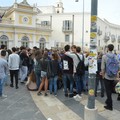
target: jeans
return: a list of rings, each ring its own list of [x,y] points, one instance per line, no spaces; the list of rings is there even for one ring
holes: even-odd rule
[[[13,82],[14,78],[15,76],[15,84],[17,88],[18,86],[18,80],[19,70],[10,70],[10,75],[11,85],[13,85],[14,81]]]
[[[38,90],[41,82],[41,72],[35,72],[36,80],[37,88]]]
[[[28,67],[26,66],[21,66],[20,71],[20,76],[21,82],[23,82],[27,76],[28,71]]]
[[[83,88],[85,91],[88,90],[88,81],[89,77],[88,79],[89,74],[88,71],[85,71],[85,74],[83,76]]]
[[[104,79],[104,81],[106,92],[107,98],[105,102],[108,107],[112,108],[113,107],[112,100],[112,91],[114,80],[110,80]]]
[[[81,93],[83,89],[83,76],[80,76],[76,74],[75,73],[74,77],[76,84],[76,89],[78,94],[82,94]]]
[[[104,95],[104,80],[103,80],[101,75],[96,75],[96,79],[95,90],[95,95],[97,95],[97,89],[100,81],[101,87],[101,95]]]
[[[2,96],[3,92],[3,87],[4,79],[0,79],[0,96]]]
[[[70,94],[73,94],[73,82],[74,84],[73,74],[63,74],[62,78],[63,77],[64,90],[65,94],[68,94],[67,87],[68,87],[67,84],[68,79],[70,83]]]
[[[49,86],[50,92],[51,94],[54,86],[54,94],[57,94],[57,84],[58,76],[53,76],[55,77],[52,77],[51,76]]]

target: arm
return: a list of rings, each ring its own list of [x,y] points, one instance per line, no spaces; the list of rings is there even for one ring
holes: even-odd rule
[[[77,56],[73,53],[67,52],[65,54],[73,59],[75,58],[73,57]]]
[[[102,58],[101,67],[101,73],[100,73],[104,79],[105,73],[105,63],[106,65],[105,60],[105,54]]]

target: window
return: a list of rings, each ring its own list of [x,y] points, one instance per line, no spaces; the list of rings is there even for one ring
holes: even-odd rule
[[[70,35],[65,35],[65,42],[69,42],[70,40]]]
[[[49,21],[41,21],[41,25],[43,26],[47,26],[50,25]]]
[[[45,39],[43,38],[42,37],[39,41],[39,48],[43,50],[44,50],[45,46]]]
[[[23,39],[20,41],[22,41],[21,44],[22,46],[26,47],[30,46],[28,45],[29,39],[27,36],[25,36],[21,38]]]
[[[0,46],[3,45],[5,45],[7,48],[9,38],[5,35],[2,35],[0,38]]]
[[[63,29],[66,30],[71,30],[72,28],[72,22],[70,20],[67,20],[63,21]]]

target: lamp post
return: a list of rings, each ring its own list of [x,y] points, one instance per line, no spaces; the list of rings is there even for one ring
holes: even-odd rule
[[[83,11],[82,18],[82,51],[84,51],[84,0],[83,1],[83,9],[82,13]],[[79,2],[79,0],[75,0],[75,2]]]

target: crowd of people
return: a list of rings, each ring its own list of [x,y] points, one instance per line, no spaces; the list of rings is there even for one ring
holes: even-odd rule
[[[29,89],[29,83],[31,82],[35,83],[34,90],[38,91],[37,92],[38,97],[39,96],[44,94],[44,96],[48,96],[48,90],[49,88],[49,93],[54,95],[57,96],[57,92],[59,84],[63,85],[65,98],[66,97],[72,97],[81,99],[82,95],[83,92],[87,92],[88,90],[88,84],[89,74],[88,70],[89,64],[89,53],[88,51],[82,52],[80,47],[74,45],[70,46],[71,45],[66,45],[63,50],[50,50],[46,49],[42,50],[36,47],[36,46],[32,49],[22,46],[19,48],[14,47],[13,46],[11,50],[6,50],[6,46],[5,45],[1,45],[0,56],[0,97],[7,97],[7,96],[3,94],[3,87],[9,77],[8,76],[10,73],[10,87],[14,87],[14,85],[17,90],[19,88],[19,84],[25,84],[26,81],[30,81],[26,83],[26,84]],[[113,86],[114,82],[118,76],[114,77],[110,77],[106,74],[107,54],[111,56],[115,55],[119,62],[118,56],[113,53],[112,52],[114,48],[115,47],[112,44],[108,45],[108,53],[103,55],[102,53],[98,53],[98,57],[97,62],[98,69],[96,73],[95,95],[97,98],[98,88],[101,90],[101,97],[104,97],[105,89],[106,91],[107,98],[106,102],[106,106],[104,106],[106,109],[113,110],[112,99]],[[120,100],[120,96],[119,94],[117,100]]]

